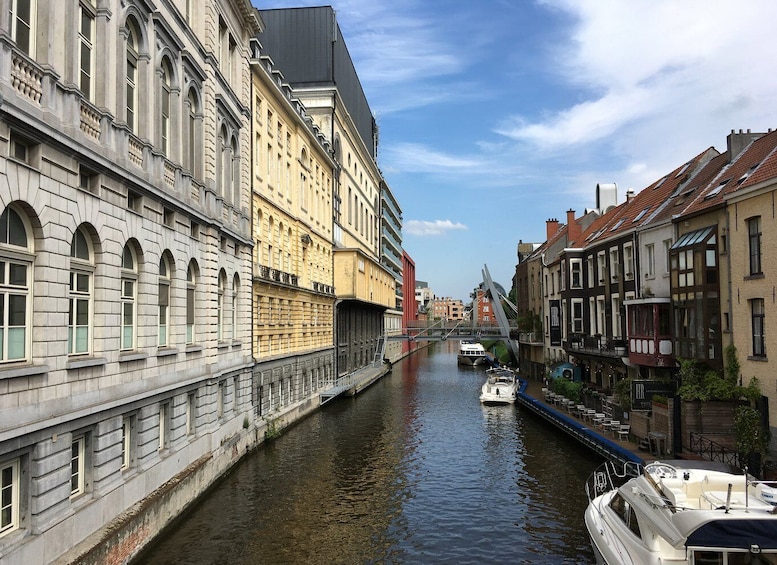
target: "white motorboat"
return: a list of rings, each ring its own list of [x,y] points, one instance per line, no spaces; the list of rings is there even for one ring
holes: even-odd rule
[[[755,480],[752,476],[722,470],[722,465],[708,462],[686,461],[655,462],[643,466],[628,462],[620,472],[611,461],[599,468],[585,484],[590,503],[585,512],[585,522],[598,565],[657,565],[661,564],[716,565],[777,564],[777,485],[773,482]]]
[[[487,371],[487,379],[481,388],[480,401],[484,404],[509,404],[515,402],[517,395],[519,384],[516,374],[511,370],[507,368],[492,368]]]
[[[458,363],[461,365],[467,365],[471,366],[484,365],[489,363],[486,351],[483,345],[479,343],[470,341],[462,341],[460,345],[458,356]]]

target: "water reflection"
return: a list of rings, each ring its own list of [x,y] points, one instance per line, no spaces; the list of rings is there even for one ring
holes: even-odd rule
[[[585,501],[583,483],[599,459],[516,405],[484,407],[477,401],[484,371],[456,366],[456,344],[442,344],[399,363],[388,376],[355,398],[337,400],[248,457],[137,563],[207,563],[211,564],[314,563],[592,563],[582,519]]]

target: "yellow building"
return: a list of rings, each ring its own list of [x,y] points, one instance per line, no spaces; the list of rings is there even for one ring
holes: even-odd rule
[[[265,418],[292,420],[319,405],[309,401],[326,382],[331,382],[334,376],[333,335],[334,290],[332,249],[333,225],[331,210],[334,162],[330,155],[330,146],[268,56],[261,56],[252,60],[252,137],[253,151],[251,180],[253,188],[252,214],[254,249],[253,288],[253,353],[257,363],[254,371],[258,414]]]

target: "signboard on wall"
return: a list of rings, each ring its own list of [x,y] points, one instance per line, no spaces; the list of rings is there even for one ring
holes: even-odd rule
[[[650,410],[653,396],[659,396],[670,397],[674,395],[676,388],[676,383],[669,381],[641,380],[634,380],[631,384],[631,391],[632,409],[639,410]]]

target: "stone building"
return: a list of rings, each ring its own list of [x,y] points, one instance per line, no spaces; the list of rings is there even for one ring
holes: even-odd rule
[[[378,165],[378,128],[360,83],[332,7],[324,7],[264,10],[260,12],[267,25],[260,37],[263,48],[281,70],[312,118],[333,146],[337,167],[333,185],[334,243],[333,256],[337,302],[335,311],[336,361],[338,377],[383,360],[386,310],[396,310],[396,274],[381,263],[381,186],[386,184]]]
[[[3,506],[0,516],[0,557],[5,564],[68,561],[80,556],[94,562],[125,559],[237,460],[259,436],[253,422],[251,324],[252,199],[249,172],[251,114],[249,58],[262,22],[248,0],[217,0],[158,2],[107,0],[47,2],[4,0],[0,4],[0,66],[0,204],[3,325],[0,365],[0,470]],[[153,494],[159,513],[144,512]],[[173,481],[180,487],[173,497],[165,487]]]
[[[323,387],[331,385],[335,377],[334,356],[334,306],[332,193],[334,164],[329,142],[315,124],[269,57],[260,53],[259,57],[251,60],[252,82],[253,156],[252,161],[254,262],[253,266],[254,382],[257,413],[266,422],[279,427],[319,407],[317,392]]]

